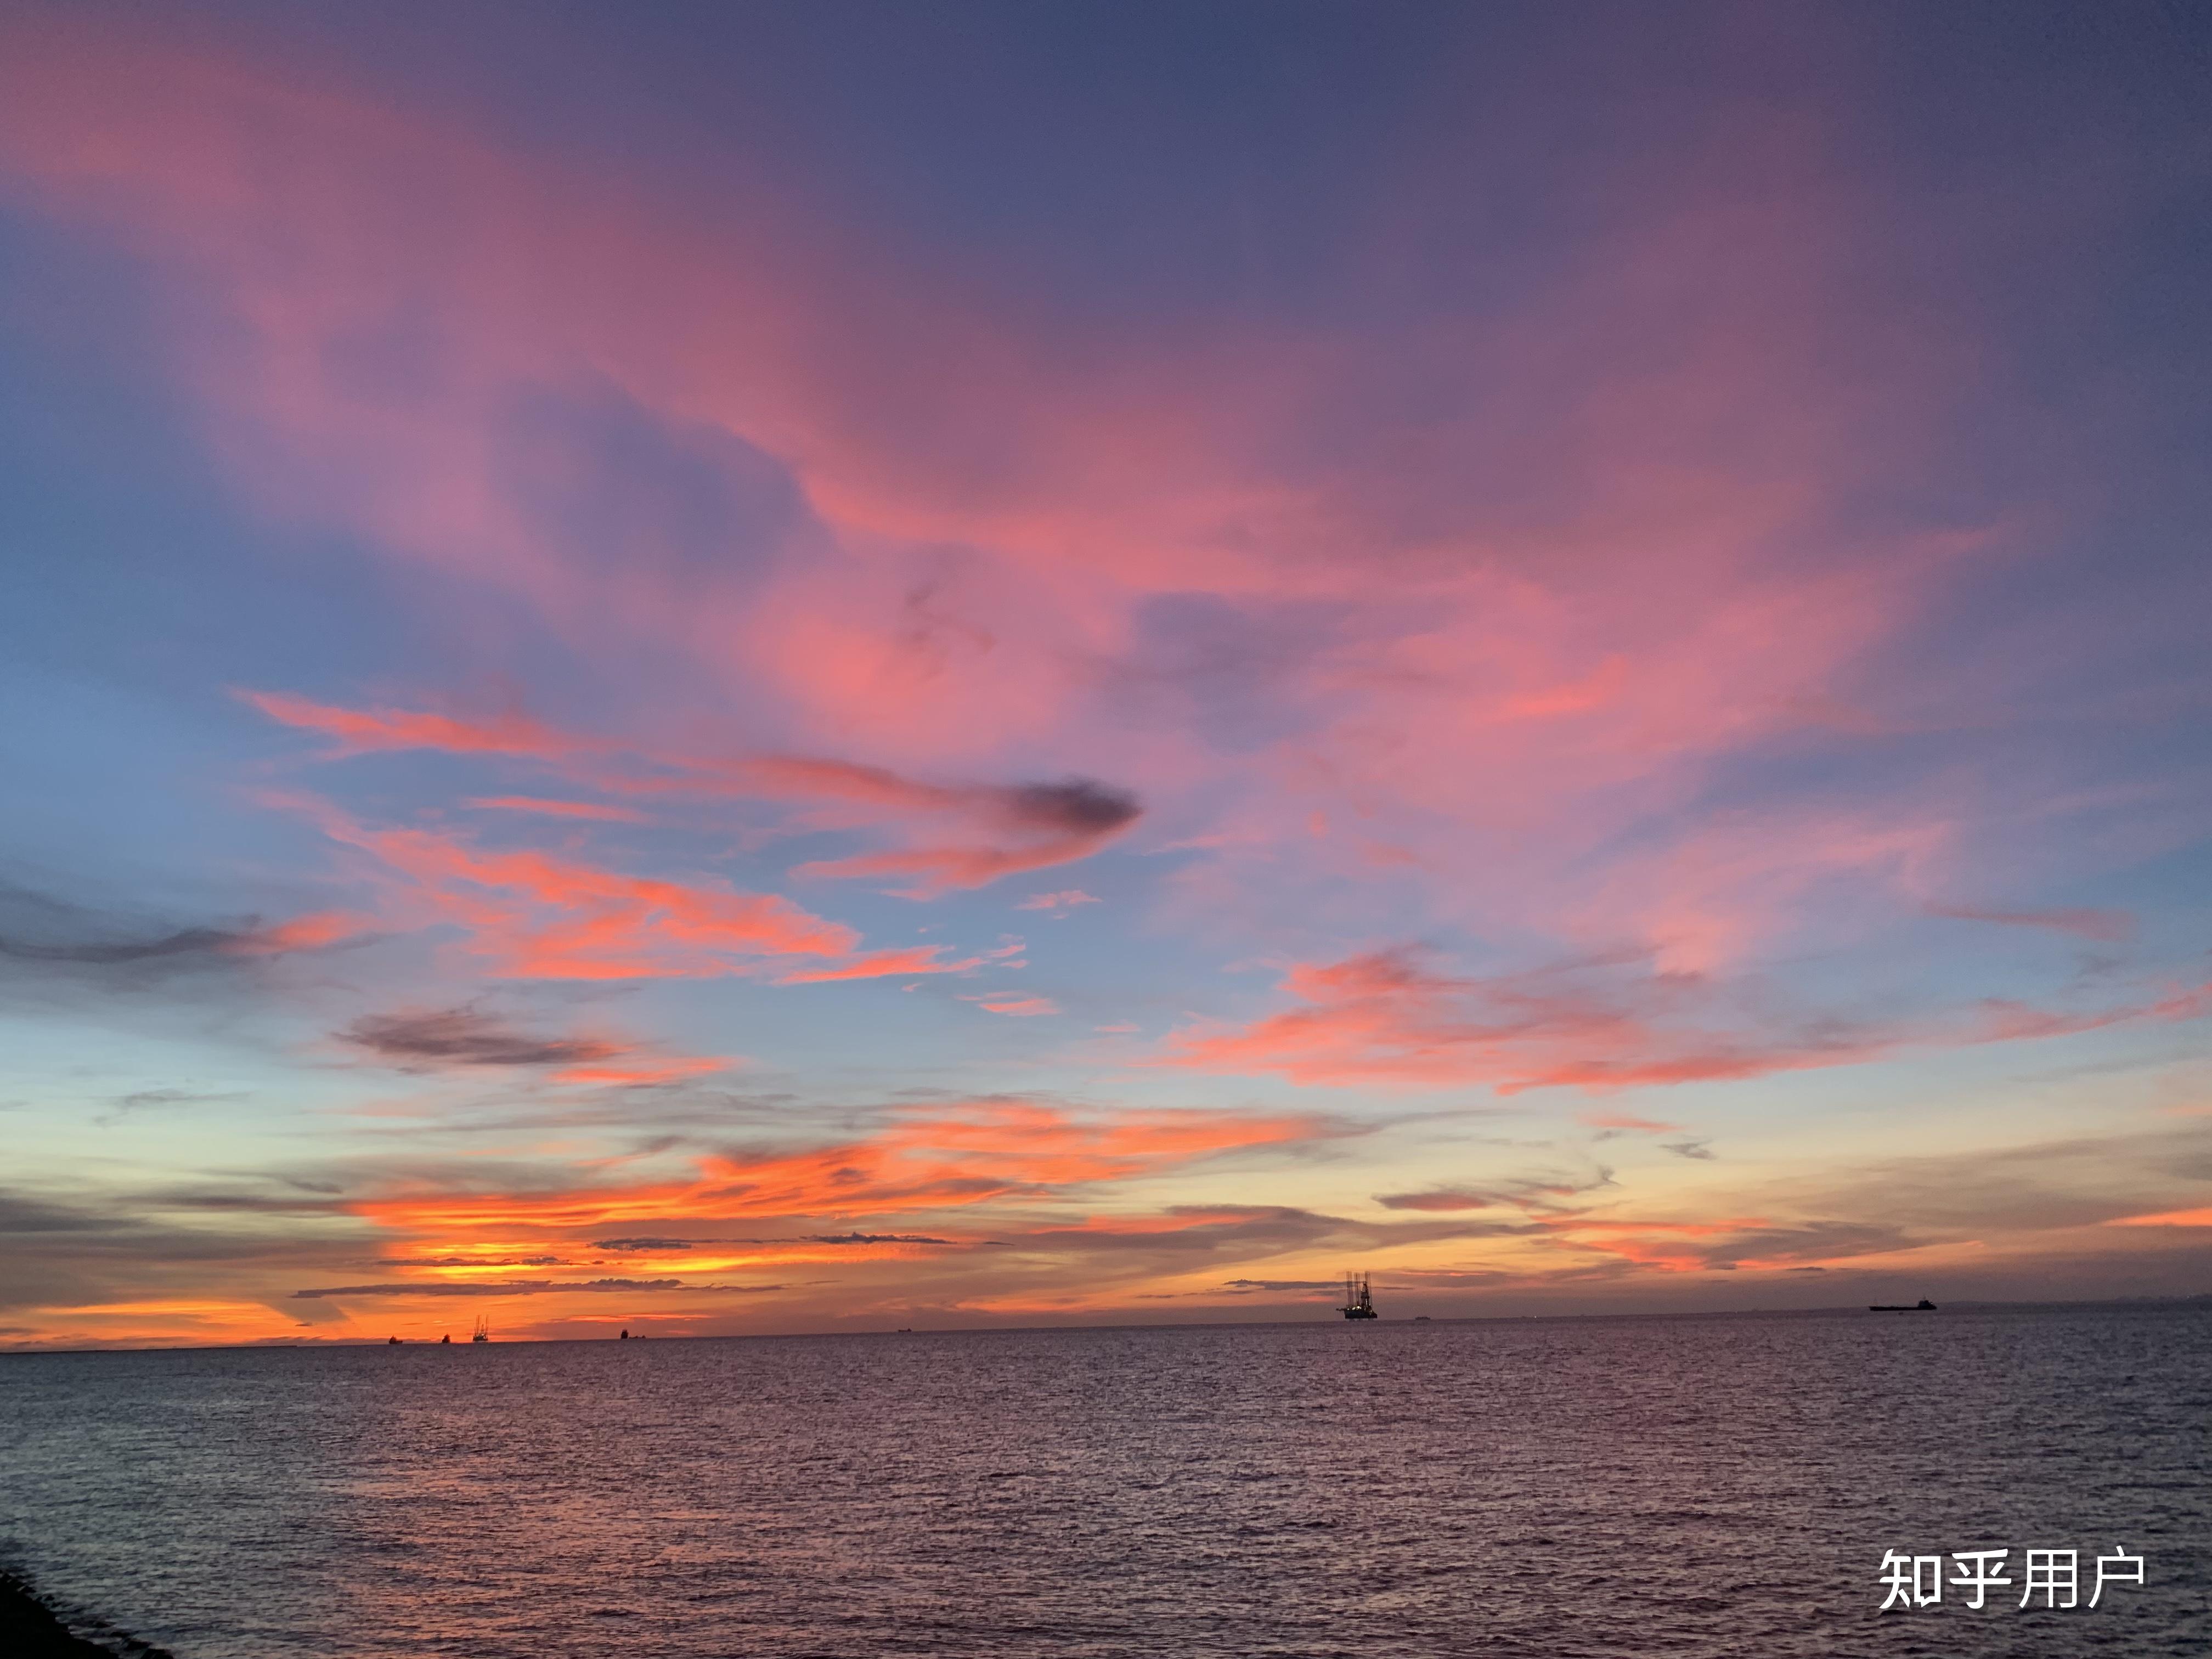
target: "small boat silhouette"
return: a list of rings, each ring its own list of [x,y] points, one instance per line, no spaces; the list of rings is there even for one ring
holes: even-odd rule
[[[1909,1306],[1903,1304],[1869,1304],[1869,1311],[1936,1311],[1937,1307],[1931,1301],[1923,1298],[1916,1304]]]
[[[489,1340],[489,1328],[487,1316],[478,1316],[475,1322],[471,1338],[471,1343],[487,1343]]]

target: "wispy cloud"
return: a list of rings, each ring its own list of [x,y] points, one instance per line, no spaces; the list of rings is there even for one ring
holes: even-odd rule
[[[369,918],[343,911],[317,911],[270,925],[255,917],[222,925],[165,926],[0,883],[0,960],[58,969],[113,970],[121,975],[182,972],[324,949],[356,938],[374,926]]]
[[[1081,905],[1099,903],[1103,901],[1080,890],[1069,890],[1035,894],[1020,901],[1014,908],[1024,910],[1042,910],[1063,915]]]
[[[855,930],[811,914],[781,895],[740,892],[717,880],[632,876],[584,861],[580,856],[538,850],[485,851],[457,834],[429,829],[377,829],[362,823],[325,801],[295,793],[265,797],[307,816],[332,840],[374,856],[387,901],[388,926],[449,927],[462,932],[464,951],[496,977],[611,981],[781,972],[793,981],[959,970],[974,962],[946,962],[942,946],[865,954]]]
[[[1320,1119],[1200,1112],[1129,1111],[1089,1118],[1053,1103],[1001,1097],[897,1114],[884,1129],[866,1139],[799,1151],[719,1154],[702,1159],[692,1178],[631,1186],[587,1186],[556,1193],[418,1193],[362,1200],[352,1207],[370,1220],[410,1233],[581,1229],[627,1221],[650,1223],[769,1215],[869,1215],[969,1206],[1015,1194],[1036,1194],[1089,1182],[1121,1180],[1233,1151],[1284,1146],[1327,1133]]]
[[[1384,1084],[1413,1087],[1486,1086],[1500,1095],[1554,1086],[1601,1091],[1641,1085],[1746,1079],[1781,1073],[1865,1063],[1920,1048],[1952,1047],[2067,1036],[2142,1021],[2189,1020],[2212,1012],[2212,986],[2178,986],[2130,1001],[2077,1012],[1994,1000],[1910,1021],[1851,1024],[1832,1018],[1749,1019],[1711,981],[1655,973],[1632,959],[1583,968],[1482,977],[1443,975],[1409,949],[1292,967],[1284,982],[1300,1006],[1234,1029],[1189,1026],[1172,1034],[1158,1063],[1203,1071],[1279,1073],[1304,1085]],[[1678,1126],[1614,1113],[1586,1119],[1605,1133],[1670,1133]]]
[[[965,994],[962,1000],[976,1003],[987,1012],[1005,1016],[1033,1017],[1059,1014],[1062,1011],[1050,998],[1017,993]]]
[[[2134,935],[2135,920],[2130,914],[2119,910],[2082,908],[2065,908],[2039,909],[2006,909],[1945,904],[1929,904],[1929,913],[1936,916],[2006,926],[2047,929],[2104,943],[2122,943]]]
[[[287,695],[256,691],[243,694],[257,708],[287,725],[324,733],[335,741],[326,760],[373,751],[428,749],[461,755],[534,762],[613,794],[664,798],[750,799],[825,804],[860,820],[904,822],[917,836],[944,822],[982,833],[984,840],[918,840],[911,846],[803,864],[794,873],[803,877],[912,877],[912,897],[986,884],[1004,876],[1078,860],[1100,849],[1129,828],[1142,813],[1134,793],[1086,778],[1000,785],[925,783],[881,767],[814,757],[763,754],[714,758],[641,749],[562,732],[515,714],[483,722],[444,714],[389,708],[349,709]],[[469,804],[577,817],[635,821],[634,810],[597,804],[502,796],[471,798]]]

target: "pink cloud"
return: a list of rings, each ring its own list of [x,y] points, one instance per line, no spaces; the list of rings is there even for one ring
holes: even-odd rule
[[[1748,1079],[1784,1072],[1865,1063],[1916,1048],[1957,1046],[2079,1034],[2135,1022],[2188,1020],[2212,1012],[2212,985],[2177,988],[2168,994],[2087,1012],[2045,1010],[1994,1000],[1912,1024],[1854,1026],[1824,1018],[1794,1026],[1770,1018],[1749,1025],[1709,983],[1649,972],[1642,963],[1601,963],[1574,972],[1456,977],[1431,970],[1416,953],[1401,949],[1291,968],[1283,984],[1300,1005],[1237,1028],[1188,1027],[1172,1034],[1158,1063],[1208,1072],[1280,1074],[1298,1084],[1487,1087],[1499,1094],[1564,1085],[1597,1092],[1633,1086]],[[1651,1133],[1673,1133],[1672,1126],[1624,1114],[1584,1121]]]
[[[320,732],[334,739],[330,757],[391,750],[433,749],[459,753],[538,757],[572,752],[577,741],[526,718],[513,714],[488,721],[463,720],[434,713],[387,708],[347,709],[283,693],[246,690],[238,695],[265,715],[287,726]]]
[[[777,977],[778,984],[797,984],[919,974],[962,973],[983,966],[987,958],[981,955],[945,961],[941,946],[895,948],[860,953],[848,960],[821,968],[793,969]]]
[[[462,950],[495,977],[585,980],[704,976],[772,970],[826,978],[947,970],[942,946],[865,955],[854,929],[812,915],[780,896],[739,892],[708,878],[689,881],[631,876],[540,850],[492,852],[442,831],[369,828],[313,797],[270,796],[270,800],[307,814],[333,840],[372,856],[394,918],[414,926],[447,926],[462,930]],[[790,966],[792,957],[820,959],[819,969]]]
[[[1045,997],[1010,993],[965,996],[963,1000],[975,1002],[988,1012],[1000,1015],[1018,1017],[1035,1017],[1059,1014],[1061,1011],[1056,1003]]]
[[[623,749],[510,716],[474,723],[388,708],[346,712],[264,692],[258,705],[350,753],[410,743],[544,768],[628,799],[721,793],[790,802],[809,826],[883,825],[895,843],[800,866],[926,896],[1091,857],[1130,831],[1138,790],[1185,813],[1172,912],[1194,928],[1352,881],[1417,900],[1425,916],[1551,943],[1633,942],[1662,971],[1648,983],[1571,987],[1302,966],[1289,984],[1304,1006],[1243,1030],[1179,1036],[1176,1063],[1322,1080],[1488,1081],[1503,1089],[1747,1076],[1887,1053],[1914,1035],[1698,1032],[1664,978],[1726,974],[1777,941],[1919,906],[1972,827],[1964,787],[1716,811],[1699,805],[1728,762],[1802,735],[1899,729],[1887,657],[1942,583],[1999,540],[1992,527],[1876,535],[1858,525],[1865,482],[1913,451],[1953,346],[1900,327],[1887,297],[1858,286],[1866,226],[1819,163],[1819,142],[1778,118],[1747,175],[1736,140],[1494,316],[1412,321],[1387,338],[1259,322],[1163,326],[1134,341],[1000,304],[987,268],[901,264],[736,167],[710,200],[664,204],[301,65],[81,21],[9,26],[0,56],[0,157],[20,202],[113,236],[217,305],[221,326],[173,344],[211,448],[248,499],[273,515],[346,531],[451,580],[441,595],[495,594],[580,656],[682,689],[654,717],[694,734],[732,707],[773,711],[778,742],[726,760],[657,740]],[[513,428],[520,398],[588,377],[668,432],[747,445],[787,471],[811,514],[805,556],[745,568],[577,546],[544,533],[562,468]],[[567,860],[530,872],[447,840],[444,874],[416,878],[451,908],[509,907],[472,933],[490,961],[623,969],[716,955],[696,939],[833,926],[782,900],[702,887],[720,920]],[[1205,737],[1206,675],[1143,656],[1160,602],[1199,602],[1264,689],[1268,736],[1247,748]],[[403,398],[348,380],[341,349],[417,307],[437,343],[435,373]],[[1074,757],[1132,787],[922,781],[1011,757]],[[1412,177],[1375,206],[1376,264],[1427,243]],[[563,951],[515,912],[562,886],[594,928]]]
[[[2135,927],[2134,917],[2123,911],[2083,908],[2067,908],[2027,910],[2010,910],[1931,903],[1929,914],[1942,917],[2009,926],[2050,929],[2100,942],[2122,943],[2132,936]]]
[[[828,803],[858,811],[860,822],[888,815],[926,827],[946,820],[989,838],[980,843],[920,846],[802,865],[795,874],[818,877],[890,875],[920,877],[908,896],[929,896],[948,889],[983,885],[1004,875],[1086,858],[1124,833],[1139,817],[1139,803],[1127,792],[1084,779],[1030,784],[935,784],[907,778],[886,769],[820,757],[762,754],[720,758],[638,749],[563,732],[516,715],[487,723],[446,714],[392,708],[350,709],[279,694],[247,692],[245,699],[284,725],[327,734],[337,741],[327,759],[379,750],[426,750],[533,762],[614,793],[659,796],[743,797]],[[473,799],[468,804],[578,817],[636,821],[641,816],[629,809],[508,796]],[[826,827],[848,821],[833,815],[817,822]]]
[[[1717,182],[1591,252],[1490,341],[1416,326],[1393,342],[1169,329],[1139,352],[1115,341],[1112,377],[1068,368],[969,273],[893,270],[742,173],[722,179],[714,212],[653,211],[604,181],[509,153],[451,122],[273,59],[222,58],[82,24],[15,30],[0,152],[42,205],[106,226],[218,283],[252,349],[188,364],[242,482],[275,509],[361,526],[400,552],[526,595],[564,635],[593,650],[640,643],[769,684],[818,730],[856,732],[898,753],[981,752],[1063,729],[1079,714],[1085,684],[1066,665],[1126,644],[1134,602],[1153,591],[1346,603],[1372,594],[1375,563],[1406,550],[1390,604],[1360,603],[1343,644],[1300,669],[1297,690],[1331,695],[1309,745],[1367,792],[1423,812],[1501,773],[1528,805],[1666,774],[1668,763],[1790,721],[1847,659],[1885,633],[1928,566],[1917,548],[1824,577],[1764,580],[1754,553],[1820,507],[1822,485],[1857,458],[1838,429],[1858,411],[1821,371],[1853,319],[1832,276],[1849,240],[1817,198],[1786,191],[1750,210]],[[666,419],[743,435],[790,464],[830,523],[857,539],[975,550],[917,584],[911,567],[830,548],[752,593],[702,573],[678,585],[636,565],[587,567],[544,543],[497,469],[503,393],[584,364]],[[326,349],[428,293],[445,349],[436,389],[399,408],[341,380]],[[1342,432],[1329,413],[1470,354],[1485,364],[1475,390],[1412,443],[1396,421]],[[1663,363],[1632,348],[1661,317],[1673,347]],[[1418,757],[1462,755],[1447,779]],[[1383,233],[1420,235],[1413,214]]]

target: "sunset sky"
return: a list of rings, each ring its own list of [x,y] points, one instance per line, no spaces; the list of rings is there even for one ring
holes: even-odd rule
[[[2205,15],[2145,5],[818,5],[11,6],[0,40],[0,1346],[67,1346],[463,1335],[479,1314],[504,1338],[1328,1316],[1337,1274],[1367,1268],[1393,1317],[2212,1292],[2212,210]]]

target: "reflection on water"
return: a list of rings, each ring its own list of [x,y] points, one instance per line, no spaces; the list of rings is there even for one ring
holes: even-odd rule
[[[2185,1654],[2212,1624],[2212,1310],[2196,1307],[1659,1320],[1297,1326],[0,1357],[0,1541],[52,1589],[190,1659],[788,1656],[1514,1656]],[[2148,1583],[2092,1612],[2020,1612],[2015,1600],[1879,1616],[1881,1553],[2118,1545],[2147,1556]]]

